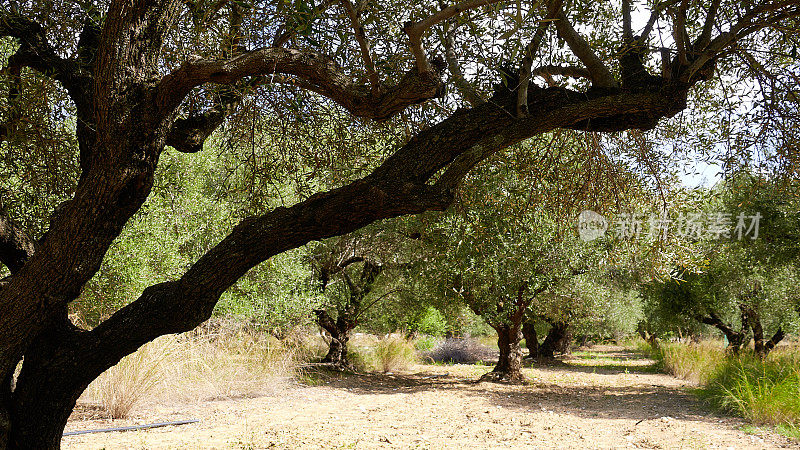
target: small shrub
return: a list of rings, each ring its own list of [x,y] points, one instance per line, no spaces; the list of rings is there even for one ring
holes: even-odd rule
[[[433,350],[423,353],[423,358],[439,363],[462,364],[471,364],[492,357],[493,353],[489,348],[481,344],[472,338],[448,338],[441,342]]]
[[[374,349],[366,346],[349,344],[348,347],[348,360],[355,370],[361,372],[369,372],[377,370],[378,364],[377,365]]]
[[[436,346],[439,341],[440,340],[432,336],[423,335],[418,337],[414,340],[414,346],[416,350],[422,352],[432,350]]]
[[[439,310],[433,307],[429,306],[417,314],[407,325],[409,331],[435,336],[443,336],[447,330],[447,319]]]

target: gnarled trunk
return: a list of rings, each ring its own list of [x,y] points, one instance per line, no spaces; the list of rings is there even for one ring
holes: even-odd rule
[[[87,365],[78,357],[73,349],[84,350],[86,341],[82,341],[81,331],[75,327],[65,318],[47,332],[40,335],[27,349],[21,371],[14,385],[6,404],[9,421],[9,428],[7,449],[44,449],[59,448],[64,428],[77,400],[92,380],[102,371],[101,366]]]
[[[321,362],[332,364],[344,368],[351,367],[348,356],[348,352],[349,330],[344,329],[336,333],[338,334],[331,334],[331,339],[328,352]]]
[[[522,338],[521,329],[521,325],[518,323],[510,325],[502,325],[494,327],[498,335],[498,339],[499,357],[498,362],[493,371],[483,376],[481,380],[490,381],[498,381],[521,382],[525,379],[521,371],[522,363],[522,351],[520,343]]]
[[[765,359],[774,347],[783,339],[785,335],[781,327],[779,327],[775,334],[770,339],[765,341],[763,327],[761,323],[760,315],[754,308],[742,306],[745,315],[747,319],[747,323],[753,332],[754,349],[757,356],[761,359]]]
[[[740,310],[742,314],[741,321],[742,325],[739,331],[734,330],[733,327],[723,322],[722,319],[713,312],[709,312],[708,316],[698,318],[702,323],[713,326],[723,333],[727,341],[726,353],[730,355],[737,356],[745,343],[746,333],[749,320],[745,309]]]
[[[529,353],[527,357],[533,359],[539,357],[539,347],[538,338],[535,326],[535,322],[531,321],[527,321],[522,326],[522,333],[524,338],[526,342],[526,346]]]
[[[345,311],[339,311],[336,322],[331,318],[325,310],[314,310],[317,317],[317,324],[330,334],[331,338],[328,352],[321,362],[331,364],[341,369],[352,370],[352,366],[348,358],[348,350],[347,346],[351,330],[355,327],[356,323]]]
[[[554,358],[556,354],[561,354],[568,353],[569,351],[572,339],[572,334],[568,322],[551,322],[551,327],[545,339],[539,347],[539,356],[547,358]]]

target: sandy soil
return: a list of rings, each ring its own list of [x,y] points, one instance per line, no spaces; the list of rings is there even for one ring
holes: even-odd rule
[[[764,448],[797,447],[797,443],[773,434],[751,435],[741,431],[743,421],[714,415],[687,391],[691,384],[650,370],[647,361],[618,347],[597,347],[546,366],[524,369],[531,382],[525,386],[474,382],[478,377],[492,368],[488,366],[452,365],[419,365],[409,374],[365,375],[329,378],[315,386],[293,386],[263,397],[222,400],[188,405],[154,405],[141,409],[131,419],[112,421],[98,419],[89,408],[79,408],[67,427],[67,431],[196,418],[200,423],[142,431],[64,437],[63,446],[68,449],[279,448],[525,448]]]

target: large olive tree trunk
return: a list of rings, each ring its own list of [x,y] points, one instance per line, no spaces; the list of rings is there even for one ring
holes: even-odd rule
[[[315,310],[317,324],[327,332],[330,336],[329,350],[321,362],[330,364],[342,370],[352,370],[353,368],[348,358],[348,343],[351,331],[357,324],[356,319],[349,314],[346,310],[340,310],[337,319],[333,320],[325,310]]]
[[[785,334],[781,326],[777,330],[769,339],[765,339],[764,330],[761,321],[760,315],[755,308],[743,306],[747,319],[747,323],[753,333],[754,350],[757,356],[761,359],[765,359],[778,343],[783,340]]]
[[[498,361],[491,373],[484,375],[484,380],[516,382],[524,381],[524,376],[521,371],[523,355],[522,349],[520,344],[522,337],[519,323],[515,325],[504,325],[493,327],[498,335],[498,340],[499,356]]]
[[[520,343],[522,338],[522,321],[533,297],[545,289],[540,287],[534,295],[525,295],[528,288],[527,284],[522,284],[517,290],[517,294],[515,300],[506,299],[496,305],[498,315],[495,321],[489,321],[490,326],[497,332],[499,356],[498,361],[493,370],[481,378],[486,381],[496,381],[519,382],[524,381],[525,378],[521,371],[523,355]]]

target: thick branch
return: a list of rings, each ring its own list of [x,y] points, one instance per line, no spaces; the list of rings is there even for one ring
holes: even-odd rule
[[[773,336],[766,342],[765,347],[768,352],[775,348],[776,345],[782,341],[785,336],[785,334],[782,328],[780,326]]]
[[[443,89],[437,71],[420,74],[413,71],[408,72],[396,86],[387,88],[375,95],[368,86],[358,84],[343,72],[335,62],[327,57],[314,52],[277,48],[264,48],[248,52],[237,57],[221,61],[204,60],[184,63],[179,69],[163,78],[158,88],[160,104],[163,110],[168,111],[177,106],[193,88],[206,83],[229,84],[235,83],[245,77],[279,74],[293,75],[299,79],[310,89],[335,101],[355,116],[379,121],[384,120],[412,105],[439,96]]]
[[[6,7],[0,6],[0,36],[7,36],[17,38],[20,43],[20,47],[9,62],[9,66],[30,67],[42,74],[51,77],[60,82],[68,89],[74,88],[79,67],[74,61],[61,58],[47,39],[43,28],[36,22],[30,19],[8,11]]]
[[[165,141],[166,145],[172,146],[177,150],[184,153],[195,153],[202,150],[205,142],[208,138],[225,120],[227,116],[236,104],[240,101],[241,97],[223,93],[228,99],[221,100],[210,109],[201,114],[197,114],[184,118],[180,118],[175,121]]]
[[[560,8],[556,15],[556,19],[555,24],[560,37],[565,41],[575,56],[583,62],[591,75],[593,85],[597,87],[608,88],[618,87],[618,84],[610,70],[594,52],[588,43],[583,37],[579,35],[570,23],[563,11]]]
[[[740,334],[734,330],[729,326],[722,321],[714,312],[710,312],[708,316],[703,316],[696,318],[701,322],[707,325],[711,325],[718,329],[730,340],[732,340],[731,337],[735,335]]]
[[[625,41],[629,41],[633,39],[632,25],[631,12],[632,7],[631,0],[622,0],[621,5],[622,9],[623,29],[623,37]]]
[[[716,16],[718,10],[721,2],[721,0],[712,0],[711,4],[705,20],[701,34],[694,45],[694,49],[703,49],[710,41],[713,28],[715,24]]]
[[[339,335],[339,331],[336,323],[324,309],[319,309],[313,311],[316,316],[316,320],[318,325],[324,329],[329,333],[336,339]]]
[[[675,15],[673,23],[673,38],[676,44],[677,52],[677,57],[679,65],[686,65],[688,61],[687,56],[688,48],[690,44],[686,30],[686,19],[688,4],[688,0],[682,0]]]

